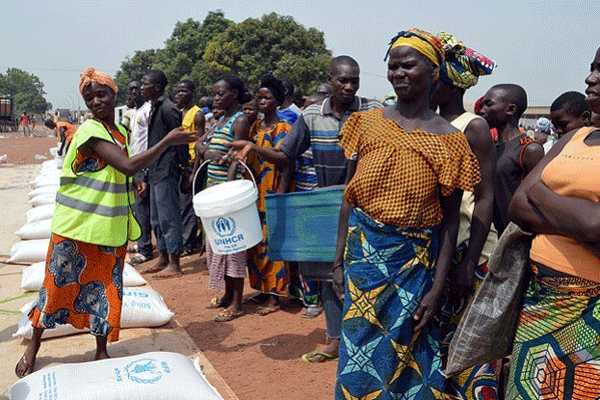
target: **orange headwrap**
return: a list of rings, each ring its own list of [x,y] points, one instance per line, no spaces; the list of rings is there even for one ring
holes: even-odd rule
[[[85,87],[95,81],[100,84],[109,86],[113,90],[116,95],[118,90],[113,79],[107,74],[102,72],[98,72],[93,68],[87,68],[84,72],[80,74],[81,80],[79,87],[81,93]]]

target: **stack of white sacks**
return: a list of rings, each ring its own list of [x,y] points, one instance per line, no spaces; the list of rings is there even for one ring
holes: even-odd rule
[[[29,201],[33,208],[26,213],[26,223],[15,233],[21,240],[11,248],[8,263],[31,264],[22,270],[21,288],[26,291],[38,291],[42,286],[45,274],[45,262],[51,234],[51,222],[55,209],[55,200],[60,181],[63,160],[57,156],[56,149],[50,149],[55,159],[43,162],[39,175],[31,182],[32,190],[28,195]],[[193,368],[197,375],[185,385],[173,385],[172,378],[164,379],[175,364],[181,364],[181,368],[189,370],[190,366],[185,360],[187,357],[170,353],[148,353],[153,356],[146,358],[142,355],[133,358],[142,360],[144,368],[137,367],[140,379],[134,379],[135,371],[123,371],[131,379],[125,379],[122,385],[116,385],[114,393],[103,391],[103,399],[120,398],[145,398],[143,391],[135,393],[135,386],[146,387],[155,385],[138,384],[160,379],[175,391],[177,386],[199,385],[200,393],[189,393],[190,397],[184,397],[181,392],[169,394],[163,392],[164,397],[147,397],[153,399],[184,398],[220,399],[221,398],[205,379],[199,369]],[[150,287],[142,287],[148,282],[130,265],[125,262],[123,276],[123,299],[121,319],[121,328],[154,327],[163,325],[170,321],[174,314],[169,310],[162,297]],[[46,383],[48,373],[61,374],[63,368],[67,373],[68,365],[52,367],[59,370],[50,372],[45,369],[39,371],[16,383],[10,390],[11,399],[36,399],[48,390]],[[31,339],[33,330],[27,315],[35,305],[35,300],[22,307],[17,329],[12,337]],[[47,338],[68,335],[87,331],[77,329],[70,325],[57,325],[57,329],[48,329],[44,331],[43,338]],[[60,390],[60,384],[52,389],[54,396],[57,389],[75,397],[58,396],[62,398],[80,398],[81,393],[72,393],[73,387],[69,386],[69,380],[65,380],[65,386]],[[85,375],[88,362],[76,367],[81,374]],[[88,366],[93,375],[98,367],[93,363]],[[117,371],[113,366],[107,365],[107,373]],[[25,381],[29,381],[25,391],[20,390]],[[115,359],[114,363],[122,363],[127,359]],[[149,364],[153,366],[151,370],[147,370]],[[129,394],[123,397],[123,390]],[[40,386],[39,390],[29,390]],[[102,362],[111,363],[110,359]],[[98,384],[105,385],[105,380]],[[125,370],[132,365],[126,365]],[[167,362],[174,365],[167,366]]]
[[[60,177],[63,160],[57,156],[52,160],[45,161],[38,176],[31,182],[32,190],[28,195],[29,203],[34,207],[26,213],[26,223],[15,233],[21,240],[10,249],[11,256],[7,262],[15,263],[32,264],[22,270],[21,289],[28,291],[38,291],[42,286],[45,274],[45,262],[51,234],[51,222],[55,209],[55,200],[60,181]],[[154,327],[166,324],[174,315],[168,308],[159,294],[149,287],[143,287],[147,282],[130,264],[124,263],[123,279],[124,289],[121,328]],[[12,336],[22,338],[31,338],[32,327],[27,315],[34,305],[35,300],[21,308],[23,313],[18,325],[18,331]],[[60,336],[76,333],[80,331],[69,325],[58,325],[57,329],[45,330],[43,338]],[[56,154],[56,149],[51,149],[52,154]]]

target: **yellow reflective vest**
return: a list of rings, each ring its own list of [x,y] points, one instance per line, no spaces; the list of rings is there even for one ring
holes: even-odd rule
[[[116,247],[126,245],[128,240],[137,240],[141,234],[141,229],[131,209],[135,201],[132,184],[132,180],[108,164],[104,167],[96,171],[74,173],[73,168],[78,149],[93,137],[111,142],[120,145],[100,122],[90,119],[79,127],[65,158],[56,199],[56,209],[52,222],[51,231],[59,235],[88,243]],[[127,134],[123,127],[118,126],[120,132],[127,138]],[[128,143],[125,148],[129,156]]]

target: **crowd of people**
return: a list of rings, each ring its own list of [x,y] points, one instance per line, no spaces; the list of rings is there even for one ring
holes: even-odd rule
[[[117,89],[111,78],[90,68],[82,76],[80,91],[94,117],[70,136],[53,225],[46,277],[37,305],[30,313],[35,336],[15,370],[20,377],[32,373],[43,330],[61,322],[90,328],[98,343],[97,359],[107,357],[105,341],[118,339],[121,286],[119,279],[129,241],[138,240],[130,259],[135,265],[153,259],[153,235],[159,260],[142,271],[163,279],[181,277],[180,257],[205,250],[211,289],[223,291],[205,306],[218,311],[213,321],[225,323],[241,316],[245,278],[256,292],[259,316],[278,311],[283,296],[298,296],[307,307],[303,316],[311,319],[324,312],[328,340],[326,346],[301,356],[306,364],[338,360],[335,399],[502,399],[538,398],[599,399],[598,369],[600,341],[599,208],[600,188],[595,180],[600,134],[595,113],[600,113],[600,48],[594,55],[586,95],[572,91],[562,94],[552,103],[549,119],[539,120],[532,135],[519,125],[527,106],[527,94],[521,86],[510,83],[490,87],[471,113],[465,109],[463,96],[482,76],[493,73],[497,63],[473,50],[452,35],[411,29],[393,37],[386,57],[388,79],[395,92],[383,102],[358,96],[360,67],[350,55],[332,58],[328,79],[314,93],[302,98],[293,82],[265,74],[255,91],[249,91],[241,78],[227,73],[216,80],[209,95],[195,105],[195,84],[187,79],[177,83],[171,100],[165,92],[168,80],[161,70],[152,70],[129,84],[125,128],[114,123],[114,101]],[[535,235],[529,253],[531,274],[521,307],[512,356],[472,367],[454,376],[443,375],[450,342],[471,299],[488,272],[488,263],[502,235],[513,224]],[[312,190],[335,185],[346,185],[340,212],[335,260],[325,265],[333,280],[304,280],[296,262],[269,260],[265,195]],[[250,250],[228,255],[216,254],[203,236],[192,206],[192,186],[212,187],[248,174],[241,164],[247,164],[258,185],[258,208],[264,239]],[[96,296],[93,304],[86,302],[88,291]],[[208,170],[196,174],[205,161]]]

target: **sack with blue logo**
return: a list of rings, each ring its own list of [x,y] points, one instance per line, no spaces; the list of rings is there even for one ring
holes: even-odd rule
[[[9,391],[9,400],[59,399],[64,400],[140,400],[222,400],[222,397],[201,372],[199,361],[195,362],[188,357],[180,354],[168,352],[152,352],[134,356],[79,363],[73,363],[46,367],[29,375],[12,385]]]

